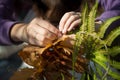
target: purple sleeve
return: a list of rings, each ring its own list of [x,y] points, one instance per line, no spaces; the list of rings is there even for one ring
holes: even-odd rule
[[[120,0],[99,0],[99,2],[104,9],[104,12],[96,19],[102,20],[100,21],[104,21],[108,19],[109,18],[117,16],[120,16]]]
[[[6,20],[2,19],[0,19],[0,45],[8,45],[13,44],[13,41],[11,41],[10,37],[9,33],[10,35],[10,30],[12,27],[16,22]]]
[[[117,16],[120,16],[120,0],[98,0],[101,5],[104,9],[104,12],[95,20],[100,20],[104,22],[105,21],[110,18]],[[117,20],[113,22],[112,23],[108,28],[105,34],[105,37],[113,30],[119,27],[120,25],[120,19]],[[116,42],[119,42],[120,38],[120,36],[115,40],[119,40]]]
[[[13,2],[12,1],[14,0],[0,0],[0,45],[9,45],[14,43],[10,40],[10,33],[9,35],[10,31],[10,30],[12,27],[16,22],[15,20],[14,22],[14,13],[13,9],[14,11]]]

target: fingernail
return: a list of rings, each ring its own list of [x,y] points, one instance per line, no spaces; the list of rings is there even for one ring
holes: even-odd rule
[[[62,30],[60,27],[59,29],[60,33]]]
[[[66,34],[66,30],[63,30],[62,33],[65,34]]]
[[[70,27],[67,31],[71,31]]]
[[[57,28],[60,30],[57,31],[61,32],[62,31],[61,28]]]

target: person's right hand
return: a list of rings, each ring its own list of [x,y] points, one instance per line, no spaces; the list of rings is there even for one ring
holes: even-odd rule
[[[81,16],[80,12],[76,12],[72,11],[70,12],[66,12],[61,19],[59,25],[59,30],[64,34],[65,34],[70,31],[76,28],[77,26],[78,28],[81,22],[80,16]]]
[[[56,28],[53,25],[46,21],[41,18],[35,18],[28,24],[17,24],[12,28],[11,32],[11,36],[14,41],[23,41],[31,44],[40,46],[44,46],[48,44],[52,43],[52,41],[56,39],[61,35],[60,31]]]

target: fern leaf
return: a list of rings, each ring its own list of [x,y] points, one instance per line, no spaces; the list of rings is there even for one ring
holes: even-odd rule
[[[97,0],[96,1],[96,3],[93,7],[89,14],[88,21],[88,32],[94,32],[95,30],[95,18],[97,10],[98,4]]]
[[[81,76],[80,80],[85,80],[86,76],[86,73],[83,73]]]
[[[97,64],[95,64],[96,72],[97,76],[98,74],[101,79],[103,75],[103,72],[101,66],[100,66]]]
[[[98,59],[102,62],[105,62],[109,60],[107,58],[104,54],[108,53],[104,50],[100,50],[95,52],[94,51],[94,55],[95,57],[93,58]]]
[[[109,55],[113,57],[119,54],[120,54],[120,46],[116,46],[108,50],[109,51]]]
[[[82,13],[82,25],[80,27],[80,31],[86,31],[87,21],[88,8],[87,3],[85,4],[85,8]]]
[[[95,75],[97,74],[93,74],[93,80],[98,80],[97,76]]]
[[[111,70],[110,69],[108,74],[114,78],[115,79],[120,80],[120,74]]]
[[[118,17],[113,17],[107,20],[107,22],[106,20],[104,24],[100,26],[100,32],[99,30],[98,35],[101,37],[99,38],[103,38],[105,33],[105,32],[112,22],[118,19],[120,19],[120,16],[116,16]]]
[[[111,32],[105,40],[106,44],[106,45],[110,46],[117,36],[118,37],[120,34],[120,27],[116,29]]]
[[[80,47],[81,44],[83,39],[83,35],[80,34],[80,32],[77,32],[76,34],[76,38],[73,48],[74,46],[74,52],[73,50],[74,53],[72,55],[72,59],[73,65],[75,63],[77,55],[78,55]]]
[[[116,60],[111,60],[110,63],[111,66],[117,69],[120,69],[120,62],[114,61]]]
[[[120,74],[111,70],[111,69],[108,70],[106,63],[104,63],[100,61],[99,62],[99,58],[98,60],[97,58],[92,60],[95,62],[105,69],[108,73],[108,75],[109,75],[115,79],[119,80],[120,78],[119,74],[120,76]]]
[[[62,80],[65,80],[63,72],[62,74],[61,72]]]
[[[90,80],[90,76],[91,75],[87,74],[87,80]]]

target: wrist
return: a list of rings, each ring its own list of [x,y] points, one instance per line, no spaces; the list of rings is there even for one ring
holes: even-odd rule
[[[26,25],[27,24],[19,23],[17,24],[15,24],[12,28],[10,32],[10,36],[12,40],[12,41],[17,42],[21,42],[25,40],[23,39],[24,33],[24,29]]]

